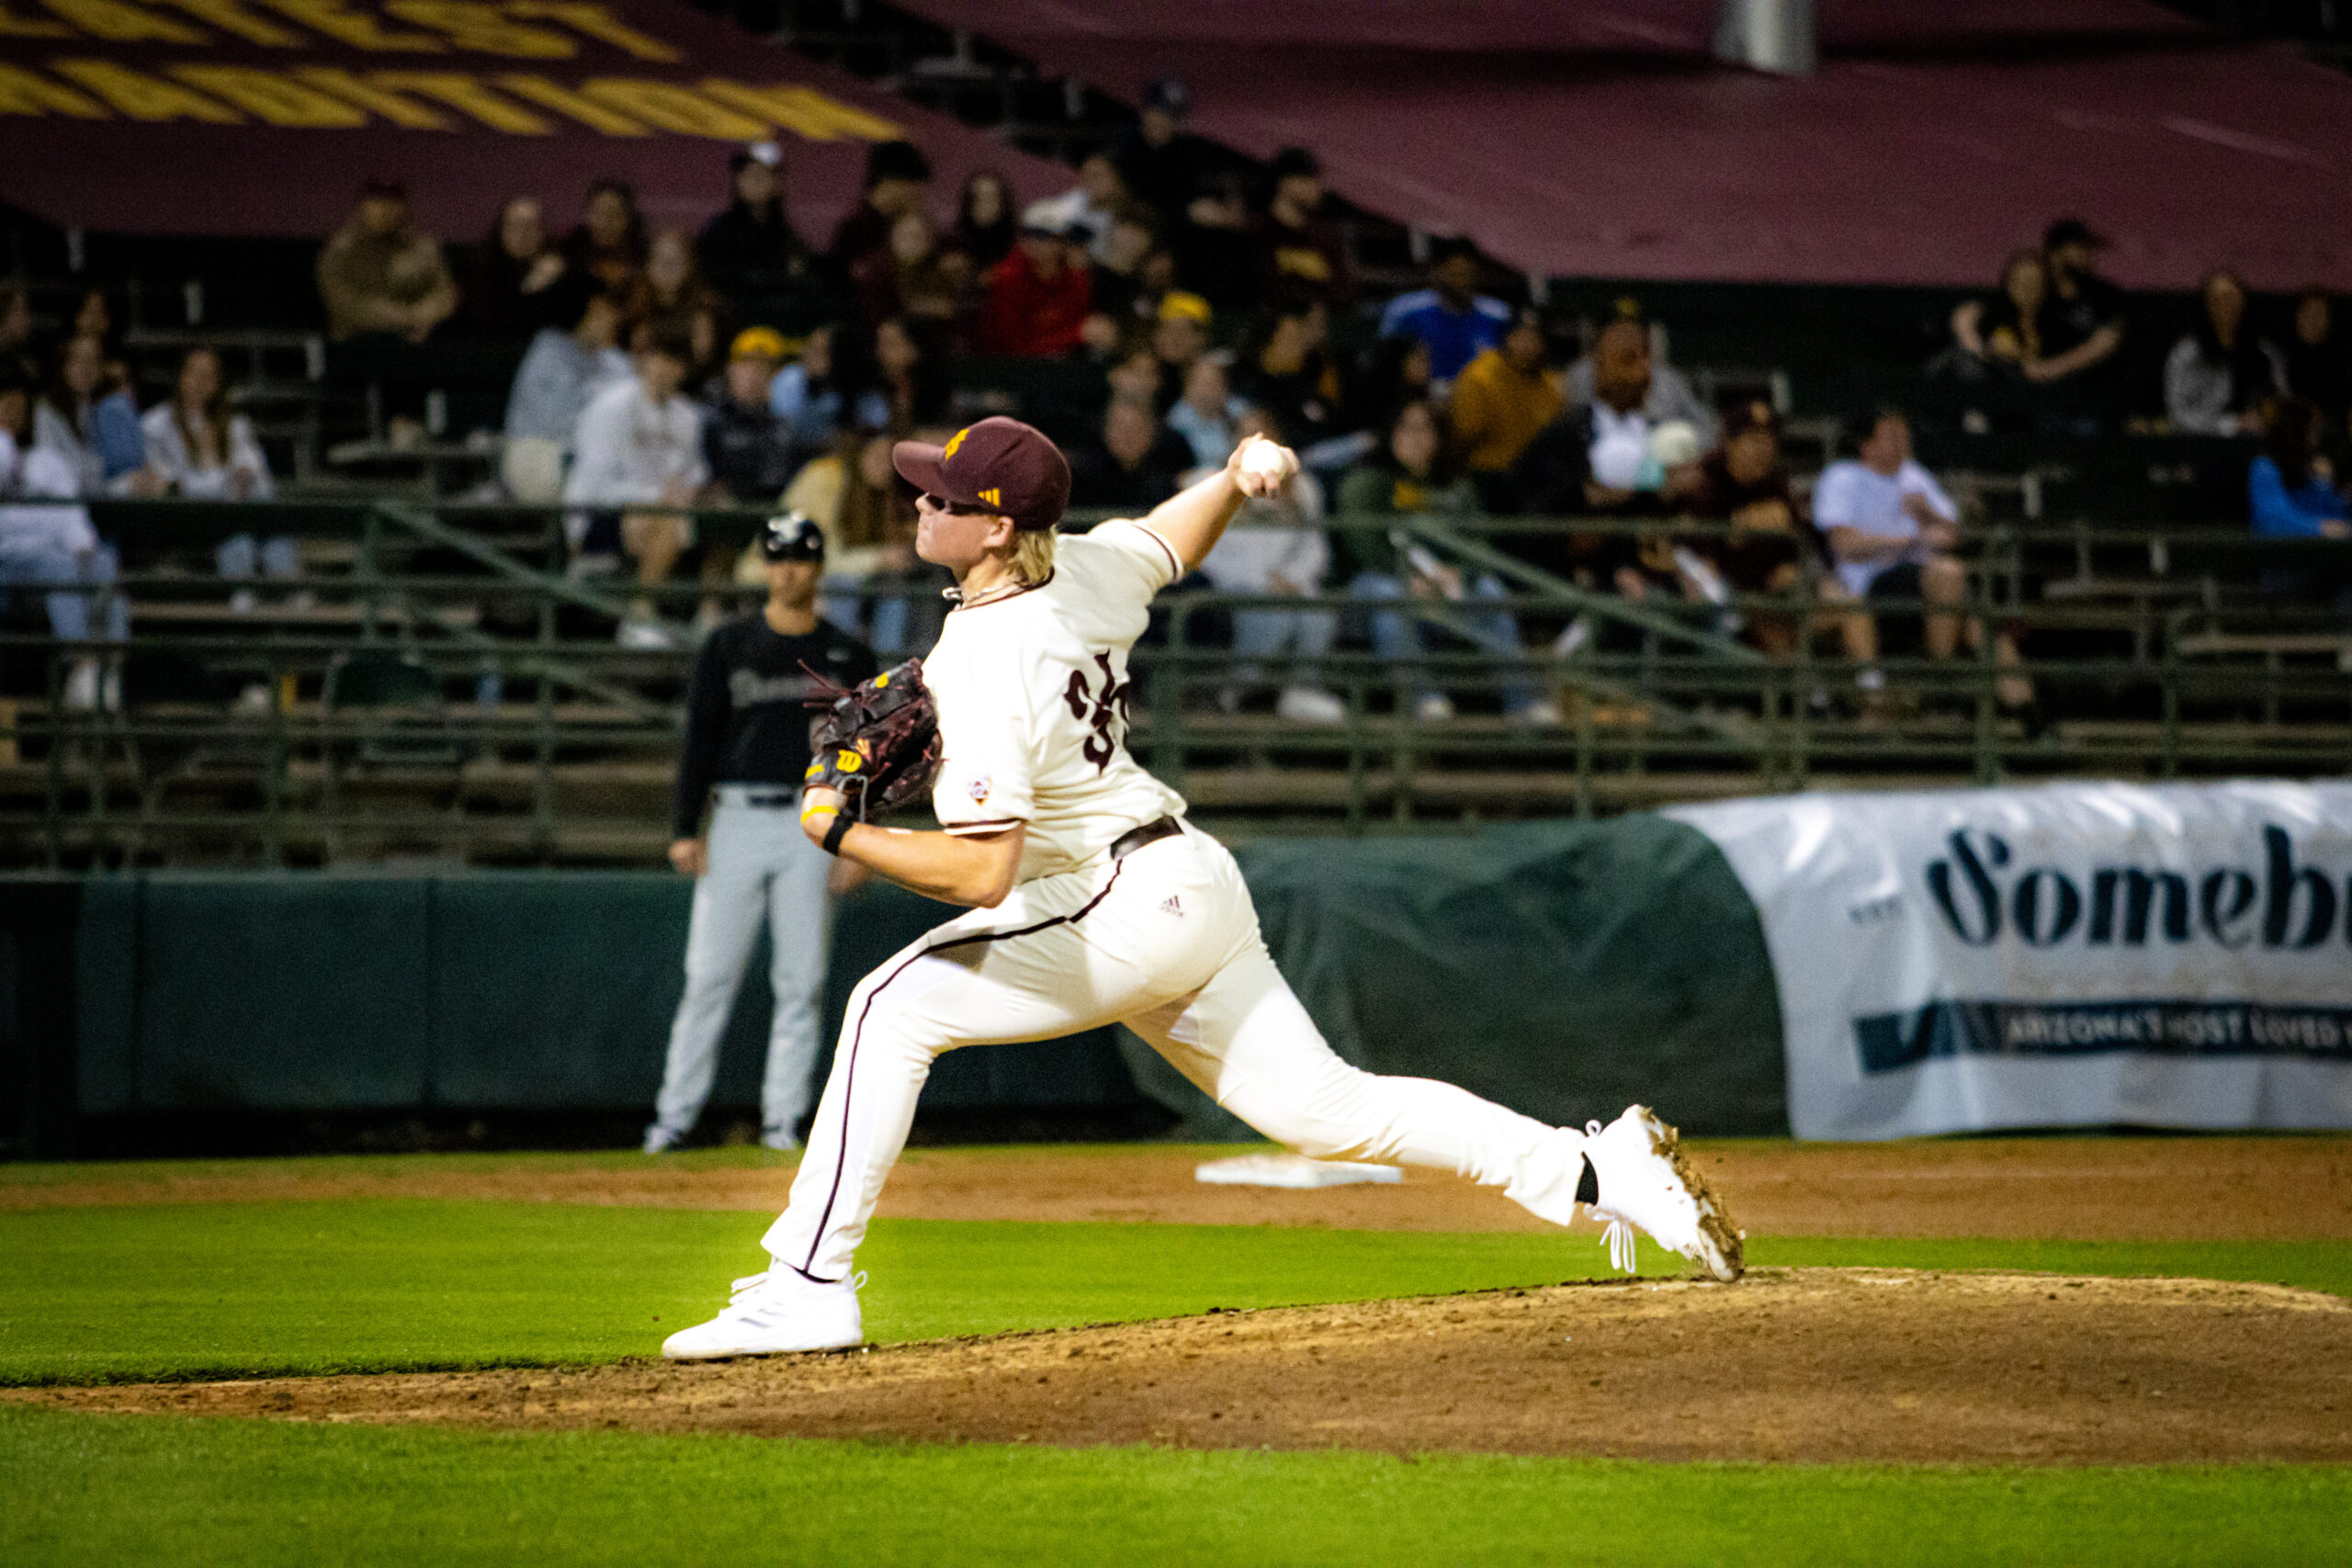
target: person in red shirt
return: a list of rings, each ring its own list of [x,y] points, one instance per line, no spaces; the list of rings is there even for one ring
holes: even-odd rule
[[[1069,233],[1059,215],[1035,204],[1023,213],[1021,236],[1012,251],[988,274],[986,301],[976,344],[981,353],[1034,357],[1059,356],[1078,348],[1091,305],[1091,283],[1084,254],[1085,232]]]

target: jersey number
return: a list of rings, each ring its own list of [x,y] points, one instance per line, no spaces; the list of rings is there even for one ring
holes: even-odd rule
[[[1092,731],[1081,747],[1082,756],[1103,771],[1122,743],[1128,715],[1132,682],[1119,681],[1107,654],[1097,654],[1094,659],[1102,678],[1102,689],[1098,695],[1082,670],[1071,671],[1063,695],[1075,717]]]

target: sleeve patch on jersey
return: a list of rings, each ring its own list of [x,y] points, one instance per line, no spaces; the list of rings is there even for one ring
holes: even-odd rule
[[[983,804],[988,798],[993,784],[989,773],[983,772],[970,775],[966,781],[965,787],[974,804]]]

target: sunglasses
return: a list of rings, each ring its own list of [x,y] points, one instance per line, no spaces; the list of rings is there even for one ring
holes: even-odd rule
[[[920,499],[936,510],[955,516],[996,515],[994,509],[982,505],[962,503],[925,492]]]

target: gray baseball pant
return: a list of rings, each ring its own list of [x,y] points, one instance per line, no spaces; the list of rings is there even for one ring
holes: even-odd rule
[[[827,964],[831,898],[826,886],[831,859],[804,836],[793,806],[752,807],[747,796],[796,798],[791,790],[722,785],[709,827],[707,870],[695,885],[684,963],[685,987],[670,1035],[664,1077],[657,1103],[657,1126],[681,1135],[691,1130],[709,1095],[728,1021],[762,922],[768,924],[773,955],[770,975],[775,1004],[762,1095],[763,1129],[791,1132],[810,1103],[819,1035],[819,1012]]]

